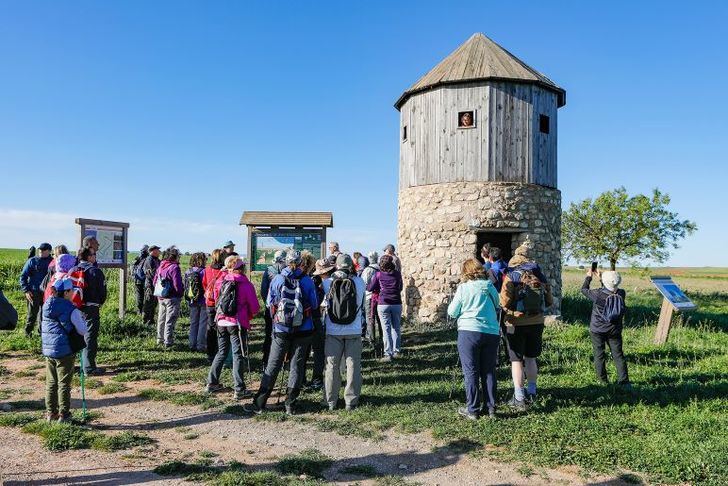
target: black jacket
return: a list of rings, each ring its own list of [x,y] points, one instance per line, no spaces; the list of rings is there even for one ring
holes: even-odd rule
[[[582,294],[589,298],[593,303],[590,324],[590,331],[602,333],[621,332],[623,324],[623,319],[621,316],[616,323],[609,323],[603,316],[606,300],[610,291],[604,288],[594,289],[589,288],[593,277],[586,277],[581,290]],[[618,289],[616,293],[625,299],[627,293],[622,289]]]
[[[154,288],[153,278],[157,270],[160,265],[160,259],[150,254],[145,260],[142,267],[144,271],[145,275],[145,288]]]
[[[86,261],[82,261],[70,271],[72,273],[77,270],[83,270],[84,276],[83,300],[84,304],[90,304],[103,305],[107,297],[107,289],[105,280],[105,276],[102,270]]]

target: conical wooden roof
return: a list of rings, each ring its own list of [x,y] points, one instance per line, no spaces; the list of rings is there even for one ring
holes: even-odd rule
[[[473,81],[493,80],[508,81],[537,84],[558,94],[558,107],[565,105],[566,92],[543,74],[532,68],[502,47],[481,33],[475,33],[470,38],[414,84],[395,102],[395,106],[398,110],[411,95],[443,85]]]

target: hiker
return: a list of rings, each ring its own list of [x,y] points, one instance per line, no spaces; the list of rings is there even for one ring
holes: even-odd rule
[[[341,252],[339,248],[339,243],[334,241],[333,241],[328,244],[329,255],[330,254],[331,256],[338,257],[341,253]]]
[[[324,318],[326,334],[325,349],[326,364],[325,375],[325,391],[324,396],[330,411],[336,410],[341,384],[341,362],[345,362],[346,378],[346,386],[344,392],[345,410],[352,410],[358,406],[360,398],[362,381],[361,368],[362,339],[361,332],[364,313],[365,287],[363,280],[355,274],[353,259],[349,255],[341,254],[336,258],[336,270],[330,277],[323,281],[323,289],[326,296]]]
[[[206,262],[207,258],[205,252],[198,252],[191,255],[190,262],[190,268],[185,272],[184,279],[184,297],[188,304],[190,318],[189,341],[188,343],[190,351],[206,352],[207,320],[207,312],[205,304],[203,281]]]
[[[94,253],[97,253],[100,246],[98,241],[95,236],[90,235],[83,238],[81,248],[88,248],[92,249]],[[94,264],[95,267],[98,267],[97,261]],[[77,263],[81,261],[77,259]]]
[[[538,264],[529,259],[531,248],[528,242],[524,242],[515,252],[509,263],[500,293],[500,301],[504,314],[507,348],[510,361],[514,388],[514,394],[508,405],[519,411],[525,411],[529,403],[534,403],[537,393],[537,378],[538,372],[536,359],[542,353],[542,337],[544,329],[544,311],[554,304],[550,287]],[[523,386],[524,376],[524,368],[528,382],[526,390]]]
[[[179,250],[172,245],[164,251],[162,260],[153,279],[154,289],[154,295],[158,300],[159,306],[157,320],[157,344],[162,345],[168,349],[173,347],[176,323],[179,317],[181,302],[184,292],[184,288],[179,261]]]
[[[490,257],[490,252],[491,246],[487,243],[481,247],[480,256],[483,262],[482,265],[486,271],[490,270],[491,266]]]
[[[501,289],[503,280],[508,264],[502,257],[502,252],[500,248],[496,247],[489,247],[489,261],[490,259],[489,278],[499,293]]]
[[[384,255],[388,255],[392,258],[396,271],[401,273],[402,269],[401,268],[401,262],[399,258],[396,254],[395,247],[391,244],[387,244],[383,250]]]
[[[362,270],[361,277],[364,282],[367,289],[365,293],[365,315],[366,321],[365,338],[371,346],[375,345],[376,328],[380,324],[378,314],[376,308],[377,299],[378,295],[368,289],[369,284],[374,276],[380,269],[378,262],[380,257],[376,251],[371,251],[368,256],[369,264]]]
[[[215,280],[214,298],[217,303],[215,321],[218,342],[217,353],[212,363],[208,376],[206,389],[207,393],[213,393],[223,389],[220,380],[221,373],[228,354],[232,349],[232,370],[234,386],[234,399],[241,400],[252,396],[252,392],[245,388],[243,358],[248,358],[247,337],[251,326],[250,322],[259,310],[259,304],[254,287],[245,274],[245,261],[236,255],[226,257],[220,277]]]
[[[83,351],[83,362],[85,374],[90,375],[104,374],[104,370],[97,367],[96,361],[100,323],[100,307],[105,303],[107,296],[107,288],[104,274],[96,265],[96,251],[89,247],[84,247],[77,252],[78,264],[69,271],[74,287],[80,287],[82,291],[82,297],[80,309],[87,324],[87,331],[85,335],[86,347]]]
[[[53,294],[43,306],[41,328],[42,353],[46,359],[46,421],[70,422],[71,418],[70,407],[70,398],[76,353],[74,347],[77,340],[72,341],[71,334],[76,333],[77,336],[85,336],[87,332],[87,324],[82,313],[71,301],[74,286],[70,278],[62,278],[52,283]]]
[[[69,276],[69,273],[76,263],[76,257],[69,254],[62,254],[55,258],[54,272],[48,280],[48,284],[45,289],[43,295],[43,302],[45,302],[54,294],[53,285],[59,279]]]
[[[66,246],[66,245],[61,244],[57,245],[53,248],[53,258],[50,263],[48,269],[48,275],[51,275],[56,272],[55,265],[56,265],[56,261],[60,255],[70,254]],[[44,288],[45,290],[45,285]]]
[[[590,324],[590,333],[593,349],[594,366],[597,377],[602,384],[608,384],[608,379],[605,362],[605,344],[608,344],[617,372],[617,383],[627,388],[631,387],[629,380],[627,367],[622,348],[622,336],[623,318],[626,311],[626,306],[625,302],[626,292],[618,287],[621,282],[621,275],[615,271],[596,272],[597,278],[601,278],[602,288],[591,290],[590,286],[594,275],[590,267],[581,289],[582,294],[593,302]]]
[[[314,332],[312,338],[311,346],[313,353],[313,358],[312,375],[311,380],[306,383],[306,388],[314,391],[318,391],[324,389],[325,347],[326,334],[324,324],[324,317],[320,305],[311,311],[314,325]],[[331,256],[330,257],[316,261],[315,268],[312,274],[312,278],[317,294],[317,302],[323,303],[325,298],[325,293],[323,285],[323,281],[328,278],[335,269],[335,258]]]
[[[368,291],[378,294],[377,301],[377,310],[379,319],[381,323],[384,351],[384,355],[381,359],[382,362],[388,362],[399,357],[401,350],[401,323],[402,307],[401,292],[403,288],[403,282],[401,274],[397,269],[392,254],[385,254],[380,259],[379,264],[380,270],[375,273],[367,287]]]
[[[235,251],[235,243],[230,240],[229,240],[224,243],[223,248],[223,252],[225,253],[225,257],[232,256],[238,256],[238,255]]]
[[[142,315],[144,307],[145,289],[145,282],[146,278],[143,266],[146,259],[149,255],[149,245],[144,245],[141,249],[139,254],[133,262],[131,272],[134,280],[135,296],[135,300],[138,314]]]
[[[274,328],[272,344],[269,359],[258,390],[251,405],[243,408],[249,413],[260,413],[265,410],[266,403],[275,385],[276,379],[285,361],[289,362],[290,368],[284,406],[286,413],[292,416],[295,412],[295,407],[304,379],[303,372],[306,359],[306,352],[309,348],[313,331],[312,309],[319,306],[313,280],[301,270],[301,253],[297,250],[290,250],[286,256],[286,268],[271,281],[267,304],[271,309]]]
[[[153,281],[160,264],[159,255],[160,257],[160,247],[156,245],[152,245],[149,249],[149,253],[142,266],[145,279],[143,313],[143,324],[153,326],[156,313],[157,300],[154,296],[154,285]]]
[[[215,285],[218,278],[222,278],[225,259],[225,252],[221,249],[216,249],[212,251],[210,260],[211,264],[205,268],[203,276],[203,283],[205,302],[207,313],[206,349],[209,363],[212,363],[218,351],[218,338],[216,320],[216,310],[215,308],[216,302],[214,294]]]
[[[283,250],[277,250],[274,254],[272,265],[268,266],[261,279],[260,296],[263,302],[267,301],[271,281],[286,267],[285,262],[286,252]],[[273,325],[271,313],[269,308],[266,305],[264,311],[265,331],[263,346],[262,370],[264,373],[266,367],[272,341]]]
[[[29,247],[27,255],[26,260],[28,260],[36,256],[37,250],[35,246],[33,245],[30,247]]]
[[[43,293],[41,285],[48,272],[48,267],[52,259],[50,253],[52,248],[49,243],[43,243],[38,247],[40,255],[32,257],[25,262],[20,275],[20,287],[25,296],[27,303],[27,310],[25,330],[26,337],[31,337],[34,326],[40,326],[39,312],[43,303]]]
[[[18,312],[14,307],[7,299],[0,288],[0,330],[5,331],[11,331],[16,328],[18,320]]]
[[[500,338],[500,328],[497,313],[499,298],[497,290],[489,279],[482,264],[474,257],[463,262],[460,282],[447,310],[449,316],[456,319],[458,332],[457,346],[465,382],[466,406],[458,409],[459,414],[468,419],[477,420],[482,412],[487,411],[489,418],[495,418],[497,378],[496,371]]]

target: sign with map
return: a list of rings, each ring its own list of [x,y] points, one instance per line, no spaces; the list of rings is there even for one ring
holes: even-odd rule
[[[317,259],[321,259],[321,252],[322,234],[320,230],[305,230],[294,229],[290,230],[262,231],[253,233],[252,240],[251,270],[256,271],[264,271],[267,267],[273,263],[274,254],[279,250],[286,250],[295,249],[301,251],[306,250],[310,251]]]
[[[81,227],[81,240],[86,237],[91,236],[95,237],[99,244],[99,246],[96,257],[98,266],[103,267],[125,267],[127,260],[127,239],[128,223],[122,223],[97,220],[77,219],[76,221]]]
[[[662,276],[658,277],[651,277],[651,281],[660,292],[676,309],[681,311],[686,310],[691,310],[697,307],[685,294],[673,280],[668,276]]]

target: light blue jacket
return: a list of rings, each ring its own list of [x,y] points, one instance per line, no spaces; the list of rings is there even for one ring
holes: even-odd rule
[[[459,285],[448,308],[448,316],[458,319],[458,330],[465,330],[498,335],[500,332],[496,309],[499,304],[499,295],[492,283],[486,279],[466,281]]]

